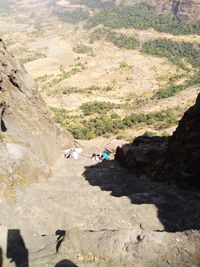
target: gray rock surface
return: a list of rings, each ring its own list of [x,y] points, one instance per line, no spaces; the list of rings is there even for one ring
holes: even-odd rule
[[[7,50],[3,42],[0,39],[0,121],[1,125],[0,132],[0,180],[1,186],[0,193],[4,195],[6,187],[13,191],[16,184],[26,184],[33,180],[37,180],[41,176],[51,176],[51,169],[60,152],[62,146],[67,146],[71,145],[73,141],[70,135],[67,136],[62,133],[50,118],[48,111],[38,93],[36,85],[29,75],[19,63]]]
[[[11,203],[5,200],[1,199],[0,240],[0,245],[3,251],[4,266],[15,266],[16,260],[16,255],[12,252],[17,244],[16,251],[23,250],[22,262],[28,260],[30,267],[54,266],[63,260],[69,260],[79,267],[93,266],[114,267],[128,266],[133,267],[162,267],[166,266],[183,267],[197,267],[199,263],[200,238],[198,216],[200,210],[199,201],[199,195],[194,193],[187,194],[180,191],[175,187],[149,182],[147,178],[133,174],[121,168],[113,161],[95,164],[85,157],[81,157],[79,161],[61,157],[53,170],[54,176],[48,180],[44,179],[25,188],[17,188],[15,196],[15,202]],[[9,264],[10,259],[15,261]],[[10,239],[15,241],[10,244]]]

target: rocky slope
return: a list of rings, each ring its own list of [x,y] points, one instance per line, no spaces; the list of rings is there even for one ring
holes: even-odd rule
[[[139,137],[131,143],[117,149],[116,158],[123,166],[130,168],[135,168],[152,173],[155,180],[162,181],[175,182],[184,187],[191,187],[200,190],[200,179],[199,181],[200,173],[199,163],[200,157],[200,127],[199,123],[200,107],[200,94],[197,99],[196,104],[185,113],[172,137],[167,138],[161,137]]]
[[[64,136],[49,117],[49,115],[44,103],[38,94],[36,86],[34,82],[17,60],[8,52],[2,40],[0,40],[0,118],[1,122],[0,137],[0,171],[1,193],[5,193],[7,189],[13,190],[17,184],[25,184],[29,181],[37,180],[40,177],[51,175],[51,168],[60,152],[62,145],[69,145],[72,141],[71,136]]]

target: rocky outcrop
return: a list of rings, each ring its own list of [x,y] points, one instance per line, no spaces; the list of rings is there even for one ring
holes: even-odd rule
[[[200,160],[200,125],[199,121],[200,115],[200,93],[197,99],[196,104],[188,110],[180,121],[178,126],[172,137],[170,138],[166,156],[163,162],[163,168],[162,172],[165,179],[168,179],[165,174],[165,173],[179,184],[183,186],[187,186],[187,185],[200,189],[200,168],[199,164]]]
[[[164,153],[165,153],[167,148],[168,138],[166,137],[158,137],[138,136],[132,143],[124,145],[123,147],[117,147],[115,158],[120,164],[121,165],[129,169],[135,169],[140,170],[143,172],[147,171],[147,172],[151,170],[152,172],[155,168],[155,163],[158,163],[161,158],[162,158]]]
[[[196,21],[200,20],[200,1],[190,0],[147,0],[148,3],[156,7],[156,10],[160,13],[164,15],[172,15],[177,18],[181,19],[192,20]],[[116,0],[115,3],[117,5],[122,4],[129,5],[133,5],[137,4],[143,1],[133,0]]]
[[[55,126],[49,115],[44,103],[38,94],[36,85],[20,63],[8,52],[2,40],[0,40],[0,121],[1,125],[0,132],[0,179],[2,192],[17,185],[15,184],[25,184],[30,181],[36,180],[40,177],[49,176],[51,173],[51,169],[60,152],[60,150],[63,144],[68,145],[73,141],[70,136],[64,136],[62,132]]]
[[[200,190],[200,169],[199,165],[200,159],[200,126],[199,122],[200,112],[200,94],[197,99],[196,104],[185,113],[172,137],[168,138],[158,137],[139,137],[134,140],[133,143],[125,145],[122,147],[117,149],[115,158],[119,161],[121,165],[131,169],[138,169],[144,172],[145,171],[149,172],[154,178],[154,180],[159,181],[175,182],[181,186]]]
[[[200,4],[198,1],[186,0],[166,0],[168,1],[163,1],[155,4],[158,11],[159,12],[163,14],[172,14],[174,17],[179,18],[187,19],[192,20],[200,20]]]

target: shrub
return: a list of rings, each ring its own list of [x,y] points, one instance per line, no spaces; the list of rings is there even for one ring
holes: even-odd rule
[[[73,49],[74,52],[82,54],[93,54],[93,52],[92,48],[83,44],[80,44],[75,47]]]
[[[107,41],[111,42],[118,47],[128,49],[134,49],[138,47],[139,45],[139,43],[136,38],[132,37],[128,37],[127,35],[114,33],[115,32],[109,32],[109,35],[108,33],[106,40],[107,38]]]
[[[81,107],[80,107],[83,112],[84,115],[86,116],[91,115],[96,113],[101,114],[105,114],[109,111],[116,107],[116,105],[112,103],[108,102],[100,102],[94,101],[96,102],[88,102],[81,105]]]

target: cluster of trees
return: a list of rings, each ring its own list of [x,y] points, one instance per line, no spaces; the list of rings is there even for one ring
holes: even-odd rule
[[[134,113],[130,115],[125,116],[124,118],[120,118],[116,113],[108,114],[101,114],[101,112],[98,116],[86,120],[83,116],[70,116],[66,110],[53,108],[53,110],[56,122],[60,123],[61,125],[72,133],[75,138],[89,140],[94,138],[98,136],[107,135],[105,134],[112,133],[117,134],[120,129],[124,129],[129,128],[137,124],[142,123],[148,125],[153,125],[160,129],[167,128],[177,123],[177,117],[175,113],[170,109],[160,111],[147,114],[141,113],[143,114],[138,114]]]
[[[172,63],[186,70],[186,66],[184,60],[185,59],[194,67],[200,67],[200,44],[193,44],[189,42],[178,42],[170,40],[164,39],[155,39],[144,43],[141,49],[142,52],[151,55],[168,58]],[[128,49],[134,49],[139,48],[139,41],[135,37],[122,34],[114,33],[116,32],[109,31],[107,34],[106,40],[113,43],[118,47]]]
[[[89,102],[82,104],[80,108],[85,116],[91,115],[94,114],[105,114],[109,112],[111,110],[118,107],[119,106],[110,102],[101,102],[95,101],[93,102]]]
[[[160,99],[167,98],[175,95],[179,92],[186,89],[191,86],[200,85],[200,71],[199,71],[190,79],[186,80],[183,84],[177,84],[179,85],[173,84],[169,84],[164,88],[159,89],[154,95],[153,98]]]
[[[200,45],[195,45],[191,43],[187,42],[177,42],[165,39],[157,39],[145,43],[142,48],[142,52],[160,57],[167,57],[173,64],[178,65],[183,68],[183,61],[182,63],[183,58],[187,59],[188,62],[194,67],[199,67],[200,65]]]
[[[118,47],[128,49],[134,49],[138,47],[139,45],[139,43],[137,39],[133,37],[128,37],[127,35],[123,34],[118,34],[114,32],[109,32],[106,37],[107,41],[111,42]]]
[[[93,52],[92,48],[83,44],[81,44],[77,45],[77,46],[73,48],[73,51],[80,54],[93,54]]]
[[[100,12],[96,15],[90,18],[88,24],[89,27],[94,27],[100,24],[102,24],[107,27],[112,28],[129,28],[144,29],[153,28],[158,31],[163,32],[168,32],[174,34],[185,34],[200,33],[200,22],[186,22],[178,20],[170,16],[159,15],[156,11],[155,7],[154,7],[144,2],[133,6],[119,6],[108,9]]]

